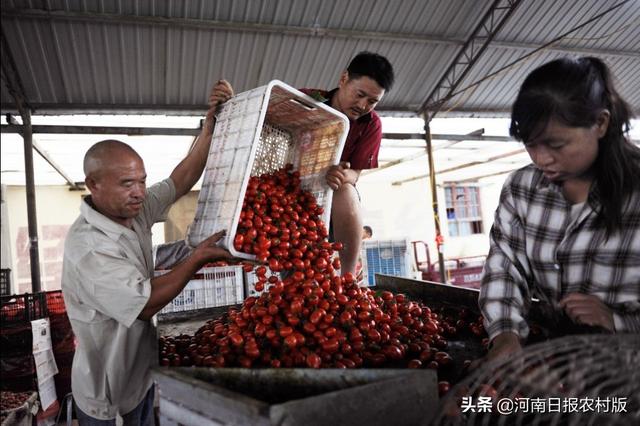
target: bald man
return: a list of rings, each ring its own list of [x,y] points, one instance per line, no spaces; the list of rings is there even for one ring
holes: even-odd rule
[[[205,166],[214,126],[214,115],[219,105],[234,95],[228,82],[221,80],[212,89],[209,99],[210,106],[202,130],[189,154],[182,160],[167,179],[148,188],[143,160],[131,147],[117,140],[105,140],[97,143],[87,151],[84,161],[85,183],[91,194],[83,199],[78,217],[66,236],[62,280],[62,289],[68,314],[78,343],[72,366],[72,390],[80,425],[115,425],[116,416],[121,415],[124,425],[153,425],[153,385],[149,369],[158,359],[156,330],[150,319],[181,292],[195,272],[209,261],[230,257],[228,252],[215,245],[225,232],[218,232],[195,248],[187,258],[166,275],[154,279],[151,228],[154,223],[164,220],[172,203],[190,190],[200,177]]]

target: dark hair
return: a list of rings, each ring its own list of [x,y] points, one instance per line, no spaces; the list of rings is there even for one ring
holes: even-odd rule
[[[371,236],[373,236],[373,232],[371,227],[367,225],[366,225],[364,226],[363,227],[364,231],[368,233]]]
[[[516,140],[525,141],[531,140],[544,130],[551,119],[571,127],[590,127],[595,124],[603,109],[609,110],[610,116],[606,134],[598,141],[598,155],[593,165],[594,183],[601,205],[597,222],[605,226],[608,234],[620,228],[622,213],[625,201],[631,194],[640,180],[640,149],[632,144],[625,136],[628,132],[632,111],[614,88],[611,73],[604,62],[595,57],[584,57],[576,59],[563,58],[552,61],[531,72],[522,85],[512,109],[510,133]]]
[[[389,61],[384,57],[378,54],[366,51],[362,51],[355,56],[351,61],[347,69],[350,79],[356,79],[360,77],[365,76],[373,79],[386,91],[390,90],[394,82],[394,75],[393,68]]]

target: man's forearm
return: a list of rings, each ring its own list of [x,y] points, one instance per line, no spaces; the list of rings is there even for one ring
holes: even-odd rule
[[[148,320],[176,297],[184,288],[194,275],[201,267],[203,262],[192,255],[174,267],[174,269],[166,274],[151,279],[151,293],[146,305],[139,316],[139,319]]]
[[[214,117],[211,124],[205,124],[192,149],[185,159],[187,161],[190,173],[189,180],[189,187],[193,187],[202,174],[206,165],[212,139],[213,129],[216,121]]]
[[[187,193],[193,187],[200,177],[205,167],[209,151],[212,135],[211,129],[206,129],[209,127],[206,123],[203,128],[191,150],[188,154],[178,165],[171,174],[172,179],[176,188],[176,199]]]

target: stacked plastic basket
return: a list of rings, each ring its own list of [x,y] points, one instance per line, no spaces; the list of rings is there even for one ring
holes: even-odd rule
[[[361,254],[363,273],[363,281],[369,286],[375,286],[375,273],[411,278],[412,267],[412,263],[408,246],[408,240],[404,239],[402,240],[382,240],[364,241],[361,250]]]
[[[179,295],[175,298],[158,313],[162,314],[187,311],[207,308],[232,305],[240,303],[244,300],[244,280],[243,271],[241,266],[227,266],[223,267],[216,267],[204,268],[197,272],[194,278],[187,285]],[[156,276],[167,272],[169,271],[156,271]]]

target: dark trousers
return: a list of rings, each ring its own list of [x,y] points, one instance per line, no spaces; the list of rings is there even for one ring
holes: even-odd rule
[[[154,409],[153,405],[154,401],[154,387],[152,385],[143,400],[139,403],[137,407],[130,412],[122,416],[124,426],[155,426]],[[76,405],[75,407],[78,420],[80,426],[116,426],[116,420],[114,419],[106,420],[96,419],[81,411]]]

